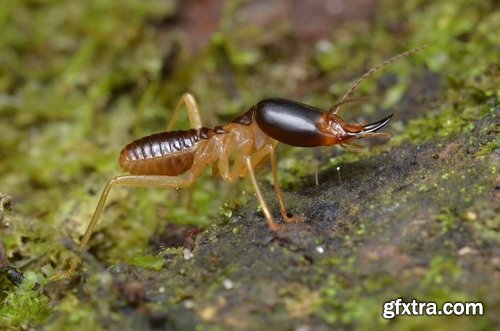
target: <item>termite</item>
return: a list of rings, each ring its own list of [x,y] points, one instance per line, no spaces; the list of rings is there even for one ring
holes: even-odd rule
[[[285,223],[304,221],[303,216],[288,216],[279,183],[275,150],[278,142],[299,147],[309,147],[338,145],[347,149],[357,149],[349,144],[356,139],[380,136],[388,137],[388,133],[377,133],[392,119],[392,114],[378,121],[368,124],[349,124],[337,115],[343,104],[354,101],[347,98],[361,82],[386,65],[398,59],[410,55],[426,46],[421,46],[393,57],[368,71],[351,86],[339,101],[327,111],[298,102],[280,98],[265,99],[259,102],[227,125],[211,128],[203,127],[197,103],[193,95],[186,93],[181,97],[167,126],[167,131],[140,138],[125,146],[119,156],[119,166],[130,174],[112,178],[107,183],[101,195],[93,215],[80,244],[80,249],[85,250],[101,214],[111,188],[115,186],[127,186],[157,188],[182,188],[190,186],[206,167],[212,165],[225,181],[233,182],[239,178],[249,175],[257,197],[270,230],[279,232],[286,225],[277,223],[266,204],[254,174],[254,168],[270,154],[273,182],[282,218]],[[186,130],[170,131],[183,104],[185,104],[192,129]],[[69,270],[52,278],[68,277],[77,269],[79,258],[74,256]],[[230,168],[230,155],[234,161]]]

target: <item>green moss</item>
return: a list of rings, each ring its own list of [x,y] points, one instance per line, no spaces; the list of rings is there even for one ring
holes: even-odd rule
[[[442,139],[461,132],[468,133],[474,129],[474,125],[471,121],[474,119],[479,119],[494,111],[494,109],[487,105],[470,108],[460,112],[452,108],[441,109],[438,113],[429,112],[424,116],[417,119],[411,120],[402,132],[396,136],[391,140],[391,144],[398,145],[407,141],[417,144],[421,144],[425,142],[437,139]]]
[[[500,138],[497,136],[494,140],[487,143],[481,146],[481,147],[475,155],[477,157],[479,157],[487,155],[498,149],[500,145]]]
[[[84,329],[101,331],[106,329],[100,325],[99,316],[99,312],[94,304],[81,301],[79,298],[72,293],[67,293],[59,303],[55,309],[55,314],[54,319],[47,324],[44,329],[49,330],[73,330]],[[98,308],[102,308],[102,304],[101,306]]]
[[[34,289],[39,285],[39,278],[34,272],[28,272],[24,274],[24,278],[19,287],[8,292],[7,296],[4,300],[3,305],[0,309],[0,325],[7,330],[13,330],[31,325],[43,323],[48,317],[51,311],[48,297],[40,293],[40,290]],[[40,280],[44,281],[42,276]]]
[[[451,211],[447,209],[441,211],[438,215],[436,220],[438,221],[441,226],[441,231],[444,233],[452,229],[456,226],[457,217],[451,213]]]
[[[454,295],[451,293],[450,286],[462,276],[462,270],[453,259],[442,256],[435,256],[430,262],[426,273],[421,285],[423,290],[431,289],[431,291],[438,290],[441,292],[447,292],[447,295],[435,294],[433,295],[433,299],[440,303],[451,300]],[[464,299],[462,294],[458,294],[457,300]],[[438,285],[438,287],[430,286],[428,285]],[[445,281],[449,284],[444,284]],[[448,300],[446,297],[448,294]]]
[[[164,266],[165,262],[164,258],[161,256],[141,255],[143,256],[135,256],[130,259],[129,264],[137,266],[145,269],[158,270],[159,270]]]
[[[337,309],[341,306],[341,302],[338,297],[338,292],[342,289],[342,285],[338,281],[335,275],[328,277],[328,280],[324,284],[320,292],[320,299],[317,304],[315,310],[316,314],[317,314],[329,324],[334,324],[338,321],[340,313]]]

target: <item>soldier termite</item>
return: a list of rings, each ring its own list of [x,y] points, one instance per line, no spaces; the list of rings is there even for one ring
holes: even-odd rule
[[[350,142],[358,139],[379,136],[387,138],[388,134],[376,132],[390,121],[392,114],[378,121],[368,124],[351,124],[344,121],[337,114],[343,104],[353,101],[346,98],[363,80],[391,62],[420,50],[426,46],[421,46],[391,58],[368,71],[350,87],[340,100],[327,111],[298,102],[280,98],[273,98],[262,100],[227,125],[211,128],[203,127],[196,101],[192,94],[186,93],[180,98],[166,131],[138,139],[129,144],[121,151],[119,162],[121,168],[130,174],[109,179],[102,193],[95,211],[80,244],[82,250],[86,248],[103,209],[110,190],[113,186],[127,186],[157,188],[181,188],[190,186],[206,167],[212,165],[225,181],[232,182],[243,176],[249,175],[269,227],[273,231],[280,231],[284,225],[276,222],[265,202],[254,174],[254,169],[266,156],[270,155],[273,181],[282,217],[285,223],[303,221],[303,216],[288,217],[278,178],[275,149],[278,142],[300,147],[309,147],[339,145],[347,149],[356,149]],[[170,131],[182,105],[186,105],[192,130]],[[80,259],[74,257],[67,272],[54,276],[53,279],[70,276],[77,268]],[[230,156],[234,160],[230,170]]]

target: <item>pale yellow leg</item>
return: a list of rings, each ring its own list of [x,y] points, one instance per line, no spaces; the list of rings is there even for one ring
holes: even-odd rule
[[[280,207],[280,211],[284,221],[288,223],[293,222],[300,222],[304,221],[304,217],[300,216],[288,217],[282,193],[280,186],[277,170],[277,164],[276,157],[275,148],[272,148],[270,152],[271,156],[272,174],[273,178],[273,182]]]
[[[115,177],[108,181],[102,193],[91,220],[81,241],[80,246],[80,250],[85,250],[99,218],[103,210],[106,201],[112,187],[115,186],[127,186],[153,188],[176,188],[187,187],[193,183],[195,176],[191,173],[184,177],[156,176],[146,176],[128,175]],[[67,278],[71,276],[77,268],[80,260],[76,255],[72,260],[68,271],[54,276],[50,279],[57,280],[63,278]]]
[[[227,159],[223,162],[219,162],[219,171],[221,175],[225,180],[229,182],[235,182],[238,178],[246,175],[247,168],[245,158],[247,156],[246,153],[241,153],[241,155],[236,159],[232,170],[229,172]],[[253,153],[250,157],[253,168],[255,168],[271,151],[274,145],[268,144]]]
[[[270,229],[273,231],[279,231],[284,227],[275,221],[266,204],[257,182],[253,169],[252,161],[250,156],[245,156],[245,162],[253,185],[258,199],[265,216]]]
[[[199,129],[203,126],[198,105],[195,98],[192,94],[188,93],[184,93],[178,101],[176,105],[175,109],[167,125],[166,131],[171,131],[179,114],[181,107],[185,105],[188,113],[188,117],[190,122],[190,128]],[[188,210],[192,210],[193,201],[193,197],[195,189],[195,186],[189,188],[187,197],[188,201],[186,206]]]
[[[188,112],[189,121],[192,128],[199,129],[202,127],[202,121],[200,115],[199,109],[195,98],[192,94],[188,93],[184,93],[181,97],[177,103],[176,107],[167,125],[167,131],[171,131],[176,120],[178,116],[180,108],[184,103]]]
[[[271,154],[271,158],[273,177],[273,181],[276,191],[276,193],[280,207],[280,211],[283,218],[286,222],[299,222],[304,220],[304,218],[299,216],[293,217],[288,217],[281,191],[277,174],[276,159],[274,150],[275,150],[274,144],[268,144],[259,149],[250,156],[244,156],[236,160],[233,168],[230,173],[228,173],[227,162],[219,164],[219,169],[225,180],[230,182],[234,181],[243,175],[244,175],[248,168],[246,159],[249,158],[252,169],[257,165],[269,154]],[[272,223],[277,225],[269,211],[257,187],[256,190],[257,196],[266,216],[268,223]],[[258,184],[252,180],[254,187]],[[246,161],[240,163],[240,159]],[[274,230],[271,224],[270,227]]]
[[[357,153],[362,152],[366,150],[366,148],[359,144],[358,144],[351,142],[347,142],[349,143],[341,144],[339,146],[350,152],[354,152]]]

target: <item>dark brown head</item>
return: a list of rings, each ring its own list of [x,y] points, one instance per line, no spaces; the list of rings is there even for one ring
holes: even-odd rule
[[[376,136],[388,136],[387,134],[375,132],[391,121],[392,115],[371,124],[349,124],[337,115],[341,105],[354,101],[346,99],[357,87],[364,80],[387,65],[401,58],[427,47],[424,45],[393,57],[368,71],[351,86],[343,96],[328,112],[324,112],[320,109],[297,102],[284,99],[274,98],[261,101],[244,114],[232,122],[241,124],[249,125],[255,121],[261,130],[269,136],[281,142],[294,146],[304,147],[325,146],[346,143],[357,139]]]
[[[289,145],[301,147],[330,146],[328,145],[342,144],[353,140],[373,135],[375,131],[381,128],[391,119],[392,115],[374,123],[366,125],[347,123],[337,115],[325,112],[320,109],[297,102],[278,98],[262,100],[245,114],[252,117],[262,131],[272,138]]]

